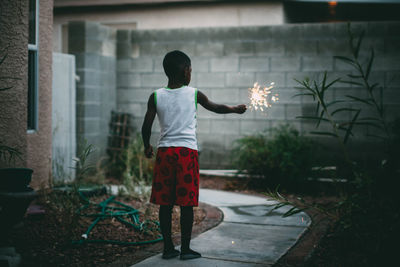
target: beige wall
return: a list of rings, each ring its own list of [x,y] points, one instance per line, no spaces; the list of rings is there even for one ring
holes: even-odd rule
[[[70,21],[91,21],[100,22],[106,25],[111,26],[115,25],[121,28],[131,27],[133,29],[163,29],[186,28],[213,27],[257,26],[268,25],[278,25],[284,23],[283,3],[279,2],[272,2],[244,3],[209,3],[193,5],[183,4],[179,5],[167,6],[137,7],[129,7],[122,9],[112,9],[112,11],[102,11],[80,12],[68,13],[55,15],[54,20],[54,30],[53,34],[54,42],[53,52],[62,52],[62,25],[66,25]]]
[[[53,15],[53,0],[40,0],[40,4],[39,9],[40,13],[39,22],[39,91],[39,121],[38,130],[34,133],[28,134],[27,165],[30,168],[34,169],[33,179],[31,185],[36,188],[43,184],[46,184],[51,178],[51,142],[52,138],[51,126],[52,120],[51,116],[52,112],[52,100],[51,96],[52,90],[52,37]]]
[[[27,138],[26,134],[27,130],[27,74],[28,50],[28,1],[2,0],[0,2],[0,51],[8,47],[6,52],[8,55],[6,59],[0,67],[0,76],[9,76],[21,79],[19,80],[4,80],[0,81],[0,87],[4,87],[15,86],[11,89],[6,91],[0,91],[0,142],[8,146],[18,149],[22,154],[22,159],[15,162],[16,166],[21,167],[25,167],[27,158]]]
[[[17,148],[22,154],[22,160],[15,162],[15,167],[28,167],[34,170],[31,186],[37,189],[42,183],[48,182],[51,175],[51,94],[52,72],[51,68],[52,48],[53,0],[40,0],[39,37],[39,130],[32,133],[27,133],[27,104],[28,70],[28,0],[0,0],[0,48],[8,47],[8,57],[0,69],[0,76],[14,76],[21,80],[1,82],[2,85],[15,85],[11,90],[0,92],[0,141],[11,147]]]

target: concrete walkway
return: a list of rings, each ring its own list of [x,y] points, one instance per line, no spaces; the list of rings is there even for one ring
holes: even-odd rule
[[[276,202],[260,197],[223,191],[206,189],[200,189],[200,201],[220,208],[224,214],[223,222],[216,227],[206,232],[201,234],[191,242],[191,247],[202,254],[202,258],[192,260],[184,261],[179,260],[179,257],[169,260],[163,260],[160,254],[149,258],[133,266],[216,266],[220,267],[227,266],[271,266],[293,246],[311,223],[310,217],[303,212],[286,218],[280,216],[291,207],[284,207],[271,211]]]

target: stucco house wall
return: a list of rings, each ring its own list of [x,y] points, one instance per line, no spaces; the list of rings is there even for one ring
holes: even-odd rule
[[[2,85],[14,85],[12,89],[0,92],[0,140],[8,146],[16,148],[21,152],[21,159],[15,162],[15,167],[26,167],[34,169],[31,186],[38,188],[49,181],[51,174],[51,73],[52,47],[53,0],[41,0],[39,6],[39,85],[38,130],[31,133],[27,132],[27,106],[28,84],[28,22],[29,2],[22,0],[1,0],[0,5],[0,45],[1,49],[7,48],[8,57],[0,69],[1,76],[12,76],[20,79],[1,81]]]

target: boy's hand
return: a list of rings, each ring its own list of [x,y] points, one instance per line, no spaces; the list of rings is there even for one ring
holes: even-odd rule
[[[247,109],[246,105],[242,104],[240,105],[238,105],[234,107],[236,113],[241,114],[243,114]]]
[[[145,148],[145,151],[144,152],[146,157],[148,158],[152,158],[154,156],[153,147],[150,145],[149,147]]]

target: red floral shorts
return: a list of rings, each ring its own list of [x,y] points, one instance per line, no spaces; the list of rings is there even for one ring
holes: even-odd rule
[[[150,202],[161,205],[197,206],[198,206],[199,188],[199,176],[198,153],[197,151],[184,147],[162,147],[157,150],[156,162],[154,172],[151,197]]]

